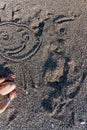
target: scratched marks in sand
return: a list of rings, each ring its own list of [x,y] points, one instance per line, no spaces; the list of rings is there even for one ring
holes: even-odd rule
[[[28,58],[30,58],[37,52],[41,45],[40,39],[36,36],[35,35],[27,26],[22,24],[12,23],[9,22],[7,23],[0,24],[0,55],[5,58],[9,60],[16,61],[20,61],[24,60]]]

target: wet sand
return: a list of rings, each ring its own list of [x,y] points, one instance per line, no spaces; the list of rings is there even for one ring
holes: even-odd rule
[[[1,114],[0,121],[0,130],[87,130],[87,67],[87,6],[87,1],[85,0],[48,0],[31,0],[21,0],[17,1],[7,0],[0,0],[0,76],[5,76],[12,72],[16,74],[15,82],[17,85],[17,97],[8,108],[5,112]]]

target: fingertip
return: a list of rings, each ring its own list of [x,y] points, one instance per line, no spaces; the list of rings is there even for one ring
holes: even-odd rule
[[[11,75],[12,78],[16,78],[16,75],[12,74],[14,75]]]
[[[12,80],[16,78],[17,77],[13,74],[11,74],[7,76],[6,79],[8,80]]]
[[[15,77],[17,76],[15,74],[11,74],[8,76]]]

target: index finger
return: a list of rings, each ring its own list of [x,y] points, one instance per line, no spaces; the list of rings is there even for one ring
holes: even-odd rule
[[[6,77],[0,78],[0,84],[6,81],[6,80],[10,80],[11,81],[17,77],[13,74],[10,74]]]

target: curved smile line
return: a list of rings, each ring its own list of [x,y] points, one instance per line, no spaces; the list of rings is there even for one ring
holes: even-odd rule
[[[22,44],[22,46],[17,48],[17,49],[13,51],[14,50],[9,50],[4,53],[7,54],[14,54],[18,53],[24,49],[25,48],[25,44],[26,43]]]

